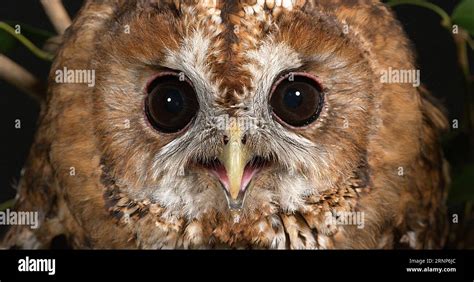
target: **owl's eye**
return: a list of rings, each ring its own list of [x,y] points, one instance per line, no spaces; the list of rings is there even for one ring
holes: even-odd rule
[[[293,74],[290,79],[289,75],[285,76],[276,82],[273,89],[270,100],[270,104],[273,112],[277,119],[291,126],[300,127],[308,125],[317,119],[321,111],[323,102],[323,96],[320,85],[317,81],[306,75],[299,75]]]
[[[188,125],[197,113],[199,106],[195,92],[191,84],[186,80],[180,80],[178,75],[170,74],[161,76],[152,81],[148,88],[148,95],[146,99],[145,106],[146,114],[148,119],[156,130],[167,133],[172,133],[180,131]]]

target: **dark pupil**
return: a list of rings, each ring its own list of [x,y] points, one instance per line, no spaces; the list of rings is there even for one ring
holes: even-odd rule
[[[146,103],[146,111],[148,119],[150,122],[157,130],[168,133],[177,132],[187,126],[196,114],[199,107],[194,89],[192,87],[187,81],[180,81],[177,76],[169,75],[171,76],[158,77],[149,87],[148,92],[149,92]]]
[[[286,93],[283,99],[284,99],[284,103],[285,103],[287,107],[295,109],[299,107],[301,104],[303,100],[303,95],[300,91],[296,89],[290,88]]]
[[[293,81],[285,80],[281,81],[276,87],[271,97],[270,102],[274,114],[282,121],[292,126],[304,126],[309,124],[316,120],[320,112],[322,105],[323,97],[320,91],[319,85],[316,81],[304,76],[295,76]]]
[[[182,97],[178,90],[174,89],[169,89],[164,96],[165,109],[169,112],[172,113],[178,113],[183,110],[183,106],[184,102]]]

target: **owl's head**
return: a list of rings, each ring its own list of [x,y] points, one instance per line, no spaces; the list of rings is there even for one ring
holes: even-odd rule
[[[382,83],[379,73],[389,68],[410,70],[414,68],[409,45],[399,25],[385,5],[367,1],[264,1],[251,1],[90,1],[84,9],[91,12],[80,17],[66,35],[70,48],[63,48],[53,67],[60,68],[68,64],[95,70],[96,79],[95,88],[81,86],[87,96],[77,96],[78,88],[60,85],[53,89],[56,100],[64,99],[62,107],[86,105],[91,107],[78,112],[85,120],[74,122],[86,130],[93,128],[94,156],[99,155],[103,185],[130,199],[156,204],[163,209],[162,217],[188,221],[214,219],[214,227],[224,222],[257,222],[262,216],[280,220],[276,214],[316,213],[332,209],[354,210],[364,206],[364,201],[373,203],[368,211],[375,230],[398,215],[390,214],[400,203],[400,191],[411,187],[420,151],[423,143],[436,139],[429,129],[422,129],[424,102],[411,84]],[[79,149],[92,146],[89,139],[80,137],[65,123],[63,131],[75,136],[69,139]],[[55,157],[65,164],[68,157],[63,153]],[[83,57],[72,57],[74,52],[85,52]]]
[[[103,154],[103,164],[121,187],[134,198],[147,198],[165,207],[169,213],[195,219],[213,210],[221,214],[237,212],[244,216],[259,210],[292,212],[302,208],[307,197],[337,186],[366,162],[367,135],[372,125],[373,96],[376,92],[375,77],[366,54],[355,37],[344,32],[344,26],[333,18],[317,13],[307,5],[274,6],[272,10],[259,1],[253,5],[228,2],[215,6],[210,2],[201,4],[169,4],[138,6],[128,10],[106,23],[108,32],[98,39],[97,52],[93,59],[98,81],[94,92],[97,134]]]

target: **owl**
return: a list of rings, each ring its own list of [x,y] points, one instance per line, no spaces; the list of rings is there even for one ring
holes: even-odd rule
[[[51,69],[47,99],[43,104],[36,136],[19,183],[15,211],[38,211],[40,218],[39,227],[12,226],[3,240],[4,247],[49,248],[53,239],[63,236],[72,248],[171,249],[339,249],[442,248],[447,230],[446,189],[449,182],[448,165],[441,152],[439,138],[448,125],[443,110],[422,86],[402,79],[416,70],[415,58],[410,43],[392,11],[380,1],[354,0],[144,1],[88,0],[66,32]],[[56,79],[62,70],[68,79]],[[94,80],[87,83],[81,73]]]

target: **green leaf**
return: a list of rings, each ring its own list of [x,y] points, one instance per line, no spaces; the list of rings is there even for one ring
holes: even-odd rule
[[[474,179],[474,164],[470,164],[465,166],[459,171],[453,171],[452,182],[449,195],[449,201],[453,202],[474,201],[474,191],[473,187]]]
[[[453,23],[458,25],[465,29],[466,30],[472,35],[474,35],[474,0],[465,0],[455,7],[455,8],[452,15],[452,19]]]
[[[5,31],[4,30],[0,30],[0,53],[7,53],[13,49],[17,46],[17,42],[15,38]]]
[[[0,204],[0,211],[4,211],[5,210],[13,207],[15,203],[15,199],[11,199],[5,202],[1,203]]]

